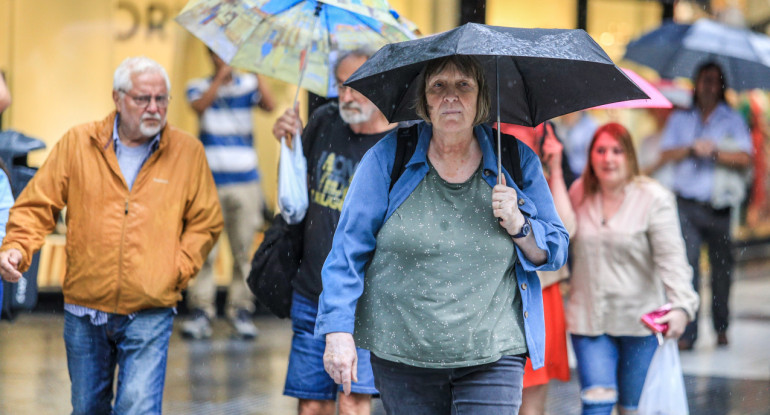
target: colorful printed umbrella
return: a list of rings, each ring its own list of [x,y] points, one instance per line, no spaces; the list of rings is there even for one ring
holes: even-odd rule
[[[336,95],[335,81],[332,69],[334,59],[339,51],[350,50],[365,47],[376,49],[388,43],[415,38],[392,16],[388,3],[383,0],[191,0],[175,20],[200,39],[230,65],[276,78],[294,84],[323,96]]]
[[[646,80],[630,69],[621,68],[625,73],[636,85],[640,87],[642,91],[650,97],[649,99],[639,99],[616,102],[595,107],[591,109],[618,109],[622,108],[626,109],[637,108],[672,108],[673,104],[654,86]]]

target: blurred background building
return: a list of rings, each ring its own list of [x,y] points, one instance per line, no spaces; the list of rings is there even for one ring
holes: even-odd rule
[[[169,122],[194,134],[197,130],[197,118],[185,99],[185,84],[189,79],[211,74],[210,62],[203,44],[172,20],[185,4],[186,0],[0,0],[0,70],[4,72],[13,97],[13,104],[2,116],[0,128],[15,130],[47,142],[47,149],[33,152],[28,161],[33,166],[40,165],[53,145],[72,125],[103,118],[113,107],[110,93],[114,68],[127,56],[145,55],[158,61],[168,70],[172,85],[172,98],[168,113]],[[618,64],[635,70],[652,81],[657,76],[651,70],[621,60],[627,43],[632,39],[658,26],[666,19],[687,23],[704,16],[710,16],[765,33],[770,29],[770,2],[763,0],[708,0],[686,1],[663,0],[464,0],[390,0],[391,6],[418,26],[424,35],[450,29],[469,21],[505,26],[585,29]],[[296,87],[267,78],[278,101],[277,110],[270,114],[256,113],[256,136],[260,168],[269,205],[275,205],[278,146],[270,131],[275,119],[290,103]],[[57,290],[63,271],[63,237],[53,235],[41,254],[39,281],[42,289]],[[603,112],[595,117],[619,119],[631,128],[637,138],[645,136],[654,126],[643,111]],[[222,257],[218,280],[223,283],[228,280],[229,258]],[[302,99],[302,108],[307,110],[307,99]],[[743,98],[735,97],[735,104]]]

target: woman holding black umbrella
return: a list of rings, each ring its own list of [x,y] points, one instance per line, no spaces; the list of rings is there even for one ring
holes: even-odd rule
[[[535,367],[543,366],[544,326],[540,284],[534,270],[556,270],[565,264],[569,237],[557,214],[537,156],[524,145],[518,144],[525,189],[518,189],[506,170],[498,182],[492,130],[481,124],[488,119],[490,100],[483,71],[475,58],[457,55],[428,62],[418,91],[417,111],[426,122],[419,124],[416,148],[401,177],[390,188],[397,138],[395,132],[382,140],[363,158],[348,192],[332,247],[322,272],[324,290],[320,298],[316,336],[326,335],[327,346],[324,359],[327,372],[348,391],[356,373],[355,345],[371,350],[375,382],[388,413],[411,414],[483,413],[518,413],[525,357],[528,353]]]

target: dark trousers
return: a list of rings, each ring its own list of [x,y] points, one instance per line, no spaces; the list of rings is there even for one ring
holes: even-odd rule
[[[518,413],[522,398],[523,375],[526,357],[522,355],[512,356],[504,356],[495,362],[469,367],[442,369],[433,369],[421,368],[385,360],[377,357],[372,352],[371,361],[376,387],[380,392],[381,399],[388,415],[514,415]]]
[[[712,320],[714,329],[718,333],[726,332],[729,322],[729,298],[734,260],[731,249],[732,245],[730,231],[730,209],[713,209],[708,204],[678,197],[678,210],[689,263],[693,269],[693,286],[698,293],[700,284],[700,271],[699,267],[701,247],[703,243],[707,244],[711,273],[712,303]],[[697,338],[697,313],[696,319],[688,325],[682,338],[694,342]]]

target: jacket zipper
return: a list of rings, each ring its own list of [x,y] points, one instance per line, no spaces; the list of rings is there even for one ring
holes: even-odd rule
[[[126,224],[127,220],[127,216],[129,212],[129,199],[127,196],[125,200],[124,211],[124,217],[122,225],[121,234],[121,240],[119,253],[118,266],[118,281],[116,297],[115,306],[115,313],[118,314],[118,308],[120,299],[121,291],[120,287],[120,282],[123,273],[122,269],[123,261],[123,255],[125,240]]]

